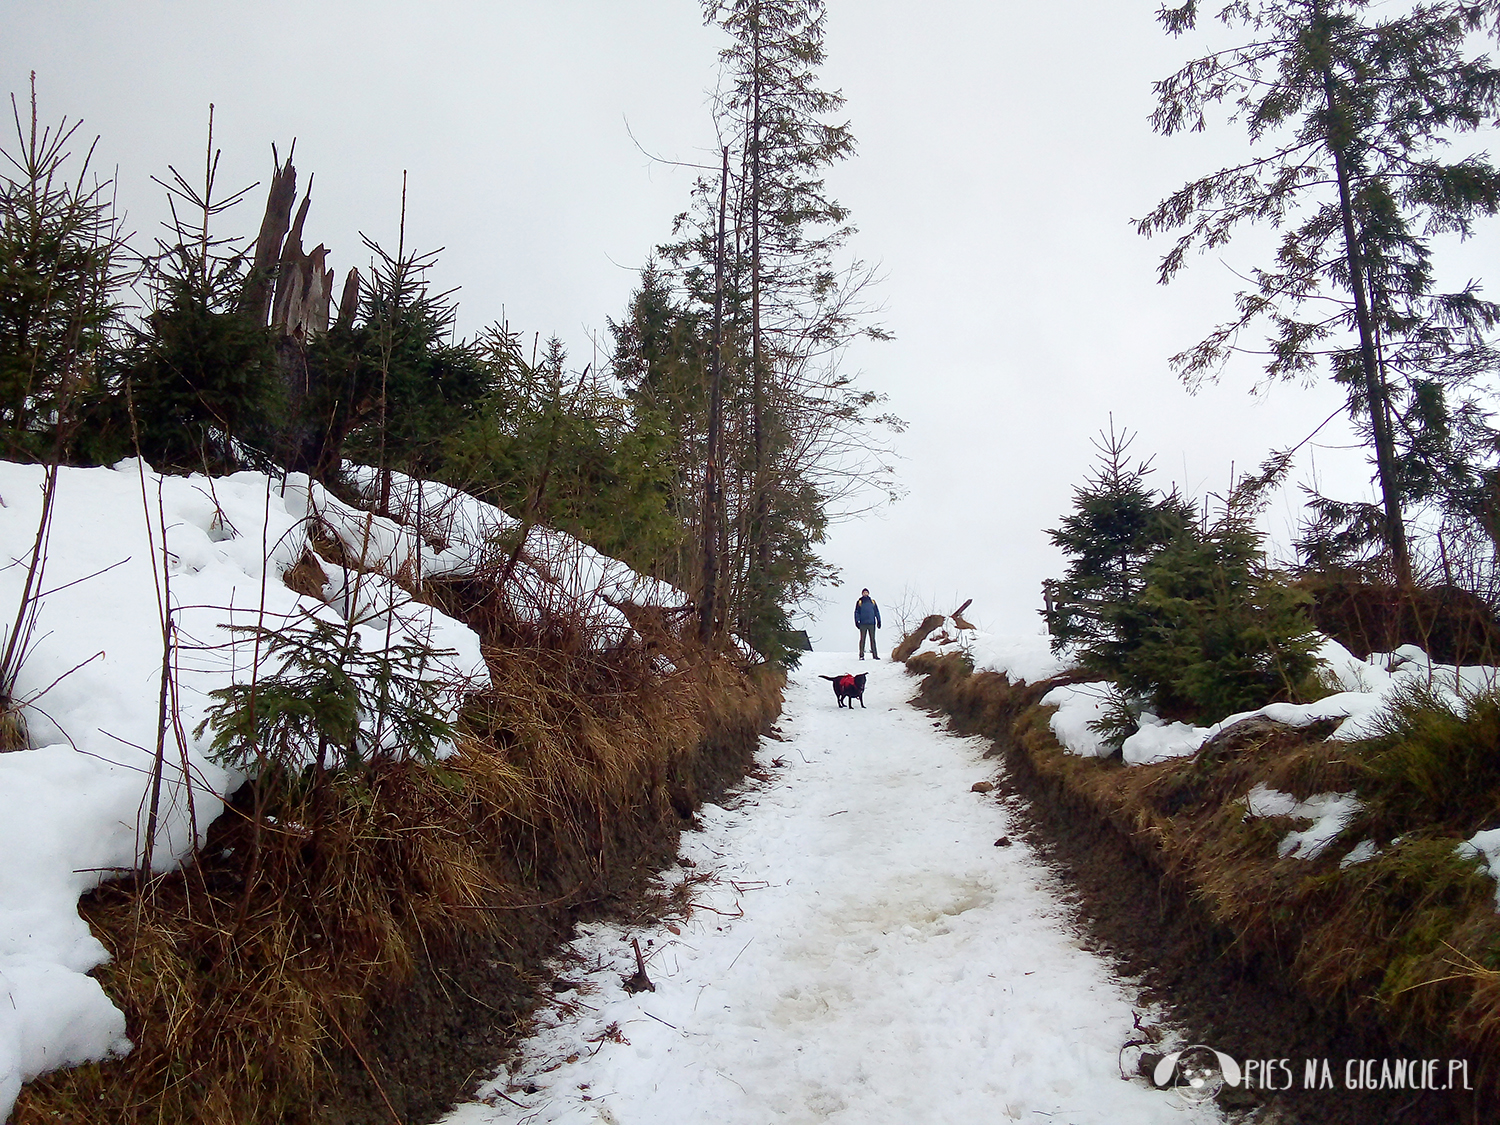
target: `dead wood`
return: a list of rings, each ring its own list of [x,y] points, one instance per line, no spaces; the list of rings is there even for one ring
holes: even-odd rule
[[[629,977],[624,978],[623,985],[626,991],[632,994],[643,991],[655,991],[655,987],[646,972],[644,959],[640,947],[638,939],[631,939],[637,964],[637,972]]]

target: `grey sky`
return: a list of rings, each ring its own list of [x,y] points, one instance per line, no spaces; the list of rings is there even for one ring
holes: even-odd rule
[[[1149,133],[1150,83],[1187,60],[1193,45],[1166,39],[1152,19],[1157,0],[1086,0],[1071,4],[996,4],[973,0],[829,0],[827,86],[843,88],[860,154],[829,177],[860,228],[852,252],[882,266],[884,319],[897,341],[859,348],[850,360],[911,426],[898,441],[908,498],[879,517],[837,527],[827,550],[846,578],[812,628],[820,647],[853,648],[852,601],[868,585],[885,610],[888,639],[903,590],[942,609],[971,596],[975,619],[996,629],[1036,629],[1040,582],[1060,565],[1042,529],[1054,526],[1093,456],[1088,439],[1109,421],[1140,432],[1135,451],[1156,457],[1159,478],[1199,495],[1305,435],[1339,405],[1333,388],[1284,386],[1252,399],[1253,361],[1189,397],[1165,362],[1229,312],[1236,270],[1255,264],[1267,240],[1250,238],[1162,289],[1153,274],[1162,247],[1135,236],[1128,222],[1182,182],[1237,158],[1237,133],[1163,139]],[[720,41],[691,0],[536,0],[507,3],[166,3],[159,0],[5,0],[0,80],[21,97],[35,68],[44,119],[81,117],[107,171],[119,166],[120,196],[143,235],[165,215],[150,175],[201,169],[207,104],[213,101],[224,188],[268,180],[271,142],[296,145],[300,178],[316,173],[308,243],[326,242],[337,270],[365,263],[357,232],[395,244],[402,168],[409,170],[407,245],[444,249],[436,281],[461,287],[462,332],[505,316],[514,330],[561,335],[580,367],[624,308],[638,268],[687,204],[692,173],[650,163],[629,138],[678,161],[707,160],[714,144],[708,104]],[[1318,471],[1343,494],[1366,486],[1358,453],[1313,447]],[[1492,231],[1456,256],[1464,276],[1495,275]],[[249,235],[258,223],[264,188],[223,229]],[[1291,489],[1267,518],[1282,539],[1297,497]],[[1338,420],[1318,437],[1322,447],[1348,442],[1348,427]]]

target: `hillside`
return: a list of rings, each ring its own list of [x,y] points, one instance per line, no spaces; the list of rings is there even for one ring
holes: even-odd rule
[[[161,476],[134,459],[109,469],[58,469],[46,521],[44,467],[0,463],[0,536],[10,555],[0,575],[0,603],[21,614],[10,753],[0,754],[8,814],[0,826],[0,965],[11,1000],[0,1037],[0,1102],[7,1115],[22,1083],[56,1068],[123,1057],[115,1073],[130,1074],[133,1040],[188,1065],[180,1027],[142,1027],[141,1020],[188,1018],[175,1000],[163,1014],[140,1010],[138,966],[118,943],[140,938],[142,918],[180,894],[183,864],[192,884],[210,859],[220,868],[222,906],[189,903],[175,925],[224,929],[225,954],[187,942],[177,956],[213,960],[255,944],[245,913],[257,893],[279,906],[303,893],[337,900],[359,892],[357,870],[340,871],[335,857],[362,854],[346,833],[385,798],[417,803],[387,813],[420,835],[426,817],[444,834],[473,835],[468,851],[407,855],[428,869],[381,871],[402,913],[435,896],[400,943],[438,941],[446,926],[472,930],[494,896],[528,902],[538,878],[559,878],[577,861],[519,865],[515,848],[575,821],[614,819],[612,838],[640,813],[648,823],[690,814],[696,782],[728,767],[691,764],[699,749],[729,745],[762,722],[762,694],[727,665],[720,672],[683,652],[669,623],[683,596],[563,534],[537,528],[520,543],[516,519],[452,489],[395,475],[389,518],[360,506],[375,476],[351,469],[344,501],[302,476]],[[130,901],[123,934],[79,913],[79,898],[99,886]],[[470,775],[474,800],[498,800],[495,824],[468,824],[478,809],[421,810],[447,789],[463,794]],[[253,1018],[255,954],[209,987],[248,989],[237,1018]],[[381,990],[411,974],[403,956],[341,986]],[[609,683],[609,699],[550,702],[553,674],[574,685]],[[586,844],[579,889],[606,875],[615,843]],[[244,743],[213,739],[256,705],[251,689],[260,691],[261,722]],[[316,1051],[342,1017],[313,1015],[312,1043],[287,1049]],[[308,922],[334,940],[340,922],[311,901]],[[277,702],[273,687],[292,678],[306,706]],[[356,727],[335,746],[333,720],[345,707]],[[559,786],[576,808],[547,807]],[[301,724],[274,725],[289,705]],[[518,840],[506,814],[530,824]],[[370,994],[342,1016],[354,1024]],[[205,1072],[207,1090],[226,1077]]]

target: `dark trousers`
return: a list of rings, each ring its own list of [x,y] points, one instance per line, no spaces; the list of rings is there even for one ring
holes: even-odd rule
[[[860,639],[859,646],[859,654],[862,659],[864,655],[866,637],[868,637],[871,656],[878,659],[878,652],[876,648],[876,627],[873,623],[859,626]]]

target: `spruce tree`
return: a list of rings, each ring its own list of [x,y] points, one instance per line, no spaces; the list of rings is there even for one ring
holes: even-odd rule
[[[1074,510],[1050,536],[1070,557],[1064,578],[1046,583],[1048,624],[1055,652],[1070,647],[1084,669],[1117,685],[1120,693],[1101,729],[1117,737],[1130,734],[1143,705],[1169,717],[1206,722],[1294,695],[1314,669],[1315,635],[1306,611],[1309,599],[1265,563],[1254,521],[1264,500],[1265,478],[1249,478],[1232,492],[1212,525],[1174,491],[1163,494],[1145,485],[1150,463],[1128,461],[1133,435],[1116,433],[1113,426],[1094,443],[1100,454],[1096,466],[1074,494]]]
[[[1209,107],[1223,102],[1248,132],[1253,158],[1186,184],[1137,224],[1143,234],[1182,231],[1159,271],[1164,283],[1182,268],[1189,250],[1219,247],[1243,222],[1266,223],[1283,232],[1275,262],[1251,273],[1252,286],[1237,295],[1238,315],[1173,361],[1189,383],[1213,375],[1240,346],[1241,331],[1263,318],[1272,332],[1265,368],[1270,378],[1310,377],[1323,362],[1347,393],[1349,411],[1371,449],[1382,503],[1374,521],[1400,585],[1413,580],[1403,508],[1420,498],[1421,447],[1434,402],[1459,390],[1494,363],[1484,337],[1500,315],[1472,283],[1456,292],[1436,293],[1430,239],[1440,232],[1469,236],[1477,219],[1500,210],[1500,175],[1482,154],[1439,159],[1452,140],[1492,122],[1500,105],[1500,72],[1473,51],[1469,36],[1482,12],[1472,4],[1451,0],[1373,9],[1368,0],[1238,0],[1218,13],[1221,23],[1251,32],[1250,42],[1196,59],[1156,86],[1155,130],[1164,134],[1204,129]],[[1199,4],[1189,1],[1158,13],[1166,31],[1177,36],[1195,27]]]
[[[856,335],[885,336],[871,323],[863,295],[871,271],[837,259],[852,231],[846,210],[827,192],[823,177],[828,167],[852,154],[854,142],[847,124],[837,119],[843,96],[819,86],[825,18],[823,0],[706,0],[703,14],[728,32],[731,42],[721,54],[724,78],[716,108],[724,160],[695,187],[693,208],[677,218],[673,242],[661,248],[662,259],[700,326],[708,375],[708,414],[722,422],[704,424],[702,544],[698,591],[714,588],[706,632],[732,628],[769,659],[792,660],[784,625],[788,610],[827,574],[815,552],[834,507],[845,504],[857,483],[886,484],[890,471],[880,442],[866,428],[899,420],[874,416],[880,398],[860,392],[838,370],[838,355]]]
[[[106,195],[108,183],[89,184],[91,147],[81,160],[72,161],[70,146],[78,141],[79,122],[45,126],[39,122],[33,75],[29,117],[23,117],[12,95],[16,133],[14,146],[0,149],[0,166],[10,165],[0,176],[0,456],[23,459],[51,458],[74,443],[81,405],[101,399],[110,332],[119,325],[115,297],[125,278],[120,266],[124,242]]]
[[[1148,560],[1140,571],[1141,591],[1122,615],[1139,643],[1124,658],[1116,679],[1129,692],[1149,699],[1160,714],[1206,722],[1292,697],[1315,668],[1316,637],[1308,613],[1310,598],[1264,564],[1261,538],[1248,514],[1232,506],[1206,531],[1191,524]]]
[[[156,466],[219,472],[239,467],[247,458],[268,464],[277,431],[282,398],[272,335],[257,315],[242,308],[241,297],[249,271],[248,251],[239,241],[214,234],[215,220],[242,200],[249,187],[223,197],[217,190],[218,152],[213,146],[213,117],[210,109],[207,151],[201,187],[170,166],[171,181],[156,180],[166,191],[172,220],[142,269],[151,305],[123,359],[122,381],[136,447]]]
[[[773,575],[771,513],[778,465],[792,436],[771,387],[779,373],[795,388],[799,349],[835,347],[853,331],[842,302],[830,299],[839,282],[832,258],[851,233],[847,210],[828,195],[821,175],[827,167],[852,155],[855,142],[848,125],[827,120],[844,106],[842,94],[820,88],[816,70],[823,62],[825,13],[822,0],[706,0],[704,13],[731,34],[732,42],[720,55],[730,82],[722,97],[723,111],[741,154],[740,188],[736,210],[737,232],[744,241],[741,284],[748,299],[748,334],[751,498],[746,526],[745,602],[740,619],[741,632],[757,634],[761,646],[769,645],[782,628],[756,624],[775,614],[786,598]]]
[[[1084,484],[1074,490],[1073,510],[1048,536],[1070,558],[1063,579],[1048,581],[1046,619],[1054,652],[1074,645],[1086,667],[1102,675],[1116,675],[1141,642],[1139,623],[1130,611],[1145,588],[1144,569],[1149,559],[1194,524],[1194,509],[1174,492],[1161,494],[1144,483],[1152,469],[1149,460],[1130,463],[1129,449],[1135,437],[1127,431],[1116,432],[1112,422],[1093,442],[1099,456]]]
[[[433,470],[441,461],[445,444],[480,412],[482,403],[493,387],[492,374],[469,342],[451,340],[457,308],[450,292],[433,291],[429,276],[438,252],[420,253],[405,250],[404,241],[393,255],[374,240],[364,239],[372,258],[369,280],[361,288],[358,371],[356,396],[369,404],[347,439],[351,453],[381,467],[420,475]]]

